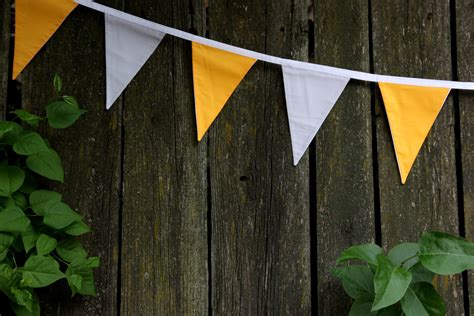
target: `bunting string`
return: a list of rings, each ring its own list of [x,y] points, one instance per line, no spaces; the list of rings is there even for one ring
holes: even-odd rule
[[[111,107],[156,50],[167,34],[192,42],[192,59],[195,108],[198,142],[202,139],[231,96],[257,60],[279,65],[282,69],[290,135],[294,165],[298,163],[342,94],[351,79],[378,83],[382,96],[393,141],[393,145],[402,183],[405,183],[426,138],[452,89],[474,90],[474,82],[463,82],[380,75],[282,58],[245,49],[202,37],[146,20],[89,0],[16,0],[16,33],[13,74],[15,78],[48,40],[70,13],[78,4],[103,13],[105,17],[106,92],[106,109]]]
[[[469,90],[474,90],[474,82],[463,82],[443,80],[426,79],[374,74],[323,65],[282,58],[238,47],[189,33],[141,18],[89,0],[75,0],[76,3],[97,11],[123,19],[136,24],[162,32],[175,37],[213,47],[240,55],[266,62],[279,65],[286,65],[320,72],[338,76],[346,77],[357,80],[371,82],[382,82],[398,84],[435,87],[456,89]]]

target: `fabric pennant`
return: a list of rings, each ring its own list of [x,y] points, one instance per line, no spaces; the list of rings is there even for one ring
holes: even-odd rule
[[[18,76],[61,25],[67,17],[77,5],[73,0],[16,0],[15,5],[15,37],[14,50],[13,79],[15,80]]]
[[[293,152],[294,164],[296,166],[320,128],[326,118],[344,90],[350,78],[295,67],[287,65],[282,65],[286,100],[290,131]]]
[[[198,141],[200,141],[208,129],[220,112],[239,84],[257,60],[233,53],[193,42],[192,47],[193,73],[196,119],[197,123]]]
[[[115,102],[157,48],[166,34],[162,32],[136,24],[121,18],[106,14],[105,19],[106,43],[106,108],[110,109]]]
[[[382,95],[389,123],[393,141],[402,184],[406,182],[407,177],[422,146],[444,103],[450,92],[450,88],[443,88],[419,86],[415,86],[380,82],[379,85]]]

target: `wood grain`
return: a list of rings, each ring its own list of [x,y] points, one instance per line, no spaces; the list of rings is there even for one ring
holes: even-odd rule
[[[252,315],[275,314],[308,315],[311,310],[310,283],[309,186],[308,159],[304,158],[298,167],[293,167],[280,68],[267,64],[257,63],[239,86],[211,128],[209,135],[210,170],[212,205],[212,309],[217,315],[242,314]],[[307,7],[304,2],[276,1],[269,2],[244,0],[230,1],[217,0],[209,3],[209,33],[211,38],[263,52],[301,59],[307,58]]]
[[[8,85],[10,81],[9,70],[9,64],[10,34],[10,1],[2,1],[0,4],[0,120],[6,119],[7,107],[7,103]],[[9,315],[13,312],[9,309],[9,301],[7,297],[0,293],[0,312]]]
[[[350,301],[341,286],[340,281],[331,276],[330,272],[335,266],[336,260],[343,250],[353,245],[375,241],[374,198],[372,155],[372,129],[370,84],[351,81],[320,130],[316,138],[315,172],[316,191],[317,214],[316,218],[317,234],[318,311],[320,315],[344,315],[349,313]],[[368,1],[339,1],[315,1],[314,13],[315,33],[315,62],[324,64],[370,72],[368,13]]]
[[[10,73],[9,68],[10,34],[10,0],[6,1],[2,1],[0,4],[0,119],[4,119],[5,117],[7,106],[7,100],[8,84],[10,79],[9,74]]]
[[[207,185],[206,158],[206,145],[197,143],[194,117],[191,64],[191,44],[171,37],[166,37],[153,55],[126,91],[123,98],[124,106],[124,201],[122,235],[122,275],[121,314],[126,315],[206,315],[208,311]],[[188,1],[128,1],[125,10],[133,14],[185,30],[202,30],[201,1],[192,1],[192,7],[197,17],[194,21]]]
[[[379,113],[377,117],[377,141],[380,187],[382,238],[384,247],[389,248],[402,241],[416,241],[424,230],[440,230],[459,234],[457,186],[455,159],[454,119],[452,98],[448,99],[436,121],[419,154],[405,185],[401,186],[390,133],[379,92],[378,91],[377,105]],[[448,1],[417,0],[406,2],[397,1],[389,2],[372,1],[373,44],[374,66],[376,73],[451,80],[450,10]],[[463,311],[463,295],[460,276],[438,278],[436,285],[448,302],[448,315],[461,315]]]
[[[473,242],[474,238],[474,139],[474,93],[471,91],[459,91],[459,123],[460,137],[459,141],[461,154],[461,161],[457,163],[462,173],[463,200],[466,237]],[[459,80],[466,81],[474,81],[474,62],[471,51],[474,51],[474,2],[466,0],[456,0],[457,42],[457,62]],[[469,306],[470,310],[465,312],[474,316],[474,274],[471,270],[469,274]]]
[[[44,114],[44,104],[55,97],[52,82],[55,72],[62,77],[64,84],[64,93],[76,96],[82,107],[89,110],[71,129],[62,130],[43,129],[53,148],[57,149],[63,161],[64,168],[66,172],[64,185],[51,185],[56,189],[64,193],[65,201],[80,212],[94,230],[84,238],[85,245],[91,256],[101,256],[101,265],[96,274],[97,297],[86,297],[76,296],[73,300],[69,290],[64,286],[55,286],[49,291],[42,294],[51,298],[43,308],[44,315],[117,315],[117,297],[119,250],[118,238],[119,234],[119,227],[121,144],[121,127],[120,106],[108,111],[104,111],[105,91],[104,71],[96,71],[104,68],[104,59],[97,56],[104,56],[103,35],[103,15],[84,8],[78,8],[71,15],[49,42],[36,57],[21,76],[24,109]],[[80,42],[80,50],[76,44]]]
[[[62,156],[66,173],[65,185],[50,185],[65,194],[66,202],[83,214],[94,230],[84,240],[91,255],[101,255],[102,265],[97,275],[98,298],[71,298],[65,284],[41,292],[44,315],[226,315],[230,314],[345,315],[351,304],[339,283],[329,273],[342,249],[354,244],[374,241],[377,230],[385,249],[403,241],[415,241],[424,230],[444,230],[458,235],[461,213],[467,238],[474,241],[474,141],[474,93],[459,90],[459,102],[449,97],[423,147],[405,186],[401,185],[387,119],[378,87],[375,91],[375,110],[371,114],[372,97],[370,84],[351,81],[312,144],[297,168],[293,166],[281,71],[279,66],[258,62],[246,76],[202,142],[197,144],[192,81],[191,44],[168,35],[110,112],[104,110],[105,88],[104,29],[102,14],[78,7],[16,82],[9,81],[10,26],[10,0],[0,2],[0,120],[6,115],[8,85],[23,88],[21,101],[9,96],[13,106],[39,112],[54,95],[52,80],[55,73],[62,75],[66,94],[75,95],[88,112],[72,129],[57,131],[42,129]],[[104,0],[100,2],[141,17],[221,41],[278,56],[307,60],[314,48],[314,62],[369,72],[371,53],[375,73],[451,80],[455,60],[460,81],[474,81],[473,60],[474,4],[469,0],[442,1],[432,0],[394,1],[264,0]],[[464,311],[464,296],[461,277],[438,278],[436,284],[447,302],[448,315],[474,314],[474,274],[470,273],[467,286],[470,311]],[[376,228],[379,211],[381,226]],[[450,36],[456,30],[456,41]]]

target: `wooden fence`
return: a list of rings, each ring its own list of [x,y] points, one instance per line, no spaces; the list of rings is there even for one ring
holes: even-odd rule
[[[43,294],[45,315],[268,315],[344,315],[351,304],[338,282],[329,273],[343,248],[357,243],[376,242],[387,248],[401,241],[415,241],[424,230],[437,229],[474,238],[474,93],[453,91],[422,149],[406,185],[401,185],[386,117],[377,86],[365,83],[351,82],[298,167],[293,167],[280,67],[258,62],[241,84],[203,141],[197,144],[192,86],[191,45],[168,36],[110,112],[104,110],[105,75],[103,15],[84,8],[77,8],[17,81],[9,81],[13,40],[10,0],[0,2],[0,98],[1,116],[18,107],[39,111],[53,94],[51,80],[55,73],[62,75],[66,92],[77,97],[88,112],[72,130],[53,132],[45,130],[64,159],[66,174],[65,184],[55,188],[65,193],[65,199],[83,214],[94,230],[85,240],[91,254],[102,257],[102,265],[97,274],[98,297],[70,299],[70,293],[60,285]],[[269,54],[376,73],[469,81],[474,81],[474,2],[470,0],[420,0],[398,1],[354,0],[109,0],[105,4],[166,25]],[[474,279],[468,275],[436,279],[436,284],[447,300],[449,315],[474,314]]]

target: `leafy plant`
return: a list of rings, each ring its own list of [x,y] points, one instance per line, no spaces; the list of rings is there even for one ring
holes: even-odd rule
[[[34,289],[46,287],[59,280],[65,279],[73,294],[95,295],[93,269],[99,267],[99,258],[89,257],[86,251],[76,237],[90,232],[90,227],[83,221],[81,216],[62,201],[62,194],[41,187],[36,180],[42,178],[60,182],[64,181],[64,173],[60,157],[35,129],[45,120],[53,128],[68,128],[86,111],[80,109],[75,99],[69,96],[59,96],[47,105],[45,118],[30,113],[24,110],[18,110],[11,112],[16,118],[12,121],[0,121],[0,290],[10,301],[12,310],[18,315],[40,315],[40,305]],[[62,88],[62,81],[57,75],[54,80],[54,86],[58,95]]]
[[[345,250],[337,260],[338,267],[333,270],[333,275],[341,280],[344,290],[354,300],[349,316],[369,315],[373,316],[380,315],[388,316],[395,315],[420,316],[427,315],[446,315],[445,304],[431,282],[436,274],[443,275],[450,275],[460,273],[465,270],[474,268],[474,244],[462,238],[441,232],[424,232],[418,243],[403,243],[393,247],[386,256],[381,248],[374,244],[367,244],[355,246]],[[354,260],[365,263],[363,264],[342,265]]]

